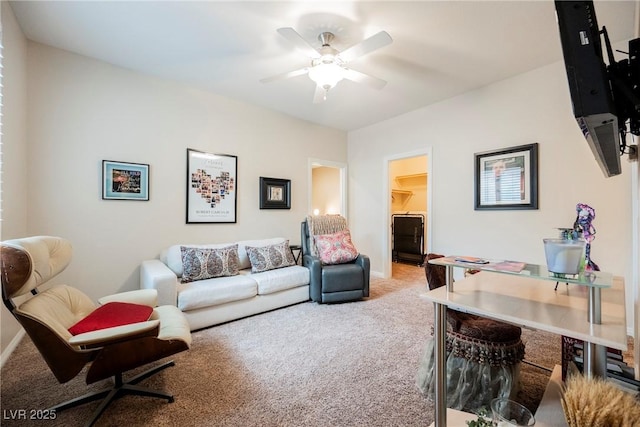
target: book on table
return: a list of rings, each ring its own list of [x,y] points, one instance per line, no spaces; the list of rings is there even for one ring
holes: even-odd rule
[[[522,271],[527,264],[523,262],[513,261],[500,261],[498,262],[491,262],[485,267],[500,271],[516,272],[517,273]]]

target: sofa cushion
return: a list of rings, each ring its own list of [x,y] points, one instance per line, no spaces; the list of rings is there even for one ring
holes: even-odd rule
[[[202,248],[181,246],[182,268],[183,269],[182,282],[188,282],[218,277],[225,276],[233,276],[238,274],[238,262],[237,244],[219,248]]]
[[[203,248],[222,248],[230,245],[234,243],[221,243],[219,244],[179,244],[171,246],[161,252],[159,259],[165,264],[180,278],[183,274],[181,252],[181,246],[185,246]],[[238,246],[239,270],[247,269],[251,267],[250,261],[246,252],[246,245],[257,247],[281,243],[287,239],[280,237],[273,238],[238,241]]]
[[[287,240],[276,244],[258,247],[246,246],[246,250],[250,260],[252,274],[295,265],[296,263],[294,259]]]
[[[204,307],[208,307],[253,297],[257,295],[257,283],[248,275],[240,275],[208,279],[192,282],[178,284],[178,300],[177,305],[182,311],[186,311]]]
[[[272,245],[288,241],[284,238],[280,237],[275,237],[277,238],[273,238],[254,240],[248,240],[238,241],[239,269],[242,270],[251,268],[251,263],[248,255],[246,249],[247,246],[254,247],[260,247]]]
[[[265,295],[301,286],[308,285],[310,280],[310,275],[309,270],[305,267],[295,265],[293,266],[256,273],[249,273],[249,270],[242,270],[240,274],[250,277],[257,282],[258,290],[258,295]]]
[[[317,235],[314,236],[320,260],[323,264],[329,265],[340,264],[350,262],[356,259],[358,255],[358,252],[351,240],[350,230],[346,229],[331,234]]]
[[[180,278],[183,274],[183,270],[181,248],[183,246],[199,248],[222,248],[230,246],[233,243],[223,243],[221,244],[180,244],[171,246],[161,252],[159,259],[165,264]],[[246,267],[238,267],[241,268],[248,268]]]

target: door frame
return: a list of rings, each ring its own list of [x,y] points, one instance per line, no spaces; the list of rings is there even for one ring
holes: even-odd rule
[[[383,238],[382,247],[385,249],[382,260],[383,270],[382,274],[385,279],[391,277],[392,271],[392,251],[391,190],[390,185],[389,166],[391,162],[415,157],[426,156],[427,186],[427,210],[426,222],[427,234],[425,242],[425,248],[432,248],[432,210],[431,210],[433,194],[433,173],[432,150],[430,146],[426,148],[414,151],[395,154],[384,158],[383,163],[383,173],[384,181],[382,187],[384,205],[385,223],[387,232],[383,233]]]
[[[339,169],[340,175],[341,206],[340,213],[343,217],[348,218],[348,211],[347,202],[348,198],[347,189],[347,165],[346,163],[320,159],[314,158],[308,158],[308,206],[307,211],[310,216],[313,212],[313,167],[327,167]]]

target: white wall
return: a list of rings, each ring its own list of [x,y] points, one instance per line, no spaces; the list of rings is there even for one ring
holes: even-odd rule
[[[0,188],[2,203],[0,230],[0,239],[4,240],[24,236],[27,231],[27,208],[28,204],[27,183],[28,178],[27,163],[27,81],[26,77],[27,61],[27,42],[18,25],[8,2],[2,1],[0,5],[1,9],[3,56],[3,79],[2,156],[2,165],[0,171]],[[5,350],[20,328],[18,324],[6,308],[0,308],[1,335],[1,350]]]
[[[28,119],[27,154],[12,155],[16,160],[15,169],[25,172],[3,175],[5,189],[17,188],[30,200],[25,222],[3,238],[42,234],[64,236],[74,245],[74,257],[70,267],[56,280],[79,287],[93,298],[138,287],[138,266],[142,260],[157,257],[162,248],[179,243],[229,242],[241,239],[283,236],[299,244],[299,223],[307,215],[308,158],[321,158],[337,162],[346,162],[346,133],[312,124],[265,109],[238,102],[174,82],[147,76],[54,48],[28,42]],[[238,156],[237,205],[237,224],[185,224],[186,148]],[[103,159],[150,164],[150,202],[101,200],[101,163]],[[292,205],[290,210],[259,210],[259,180],[260,176],[292,179]],[[25,216],[25,209],[7,203],[3,217]],[[7,152],[25,144],[25,134],[7,140]],[[3,311],[3,345],[10,335],[5,336]]]
[[[63,51],[37,44],[29,44],[29,117],[31,121],[29,143],[31,149],[29,193],[36,196],[29,217],[30,233],[51,233],[69,237],[77,251],[68,275],[95,297],[110,292],[138,287],[138,266],[141,260],[157,256],[161,249],[175,243],[204,242],[226,242],[241,239],[280,236],[299,242],[299,224],[307,212],[307,158],[320,157],[335,161],[344,161],[346,157],[346,136],[343,132],[325,128],[175,83],[135,73]],[[214,153],[238,155],[237,224],[185,224],[186,147]],[[100,200],[102,159],[150,163],[150,202]],[[292,210],[259,210],[259,180],[260,176],[292,179]]]
[[[27,42],[18,25],[8,2],[2,2],[3,67],[3,115],[2,120],[3,142],[2,153],[3,157],[2,172],[3,176],[2,191],[2,202],[3,206],[1,235],[4,240],[23,235],[27,227],[26,215],[27,205],[27,146],[26,142],[27,126],[27,81],[26,77],[27,61]],[[9,176],[13,177],[14,185],[6,185],[6,181]]]
[[[495,258],[517,259],[544,264],[543,237],[557,237],[556,227],[571,227],[576,217],[575,205],[581,201],[595,207],[596,215],[594,222],[597,233],[592,246],[592,258],[603,270],[627,277],[627,295],[633,295],[630,279],[632,266],[639,261],[631,259],[631,201],[629,163],[623,158],[623,175],[611,178],[604,178],[573,118],[563,63],[556,63],[360,130],[349,134],[348,162],[349,166],[351,227],[354,241],[362,252],[370,255],[372,270],[388,276],[384,239],[386,214],[384,210],[383,177],[384,158],[397,153],[431,147],[433,168],[428,175],[433,184],[432,203],[430,207],[432,248],[434,252],[476,255]],[[531,143],[539,143],[539,210],[474,211],[474,153]],[[627,318],[631,322],[631,304]]]

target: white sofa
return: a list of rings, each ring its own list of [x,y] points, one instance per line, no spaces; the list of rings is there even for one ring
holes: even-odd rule
[[[158,293],[158,305],[175,304],[185,315],[192,331],[214,325],[282,307],[309,300],[309,270],[305,267],[295,265],[252,274],[250,261],[245,246],[260,247],[285,242],[284,237],[258,240],[247,240],[230,243],[203,245],[174,245],[162,251],[159,258],[142,262],[140,270],[140,288],[145,289],[156,289]],[[181,246],[208,248],[220,248],[238,243],[239,275],[221,277],[182,283],[182,267]]]

